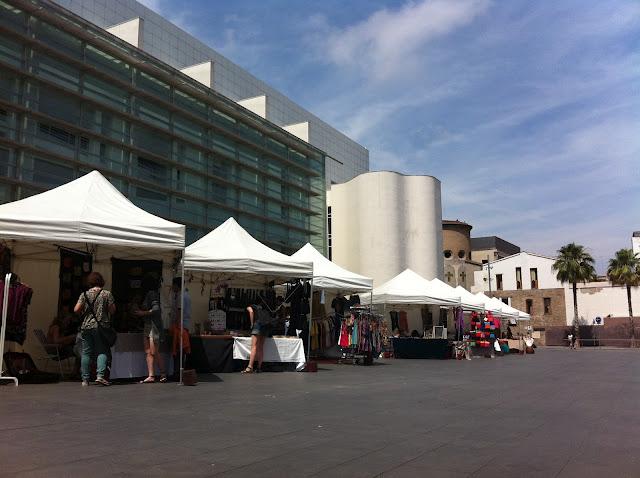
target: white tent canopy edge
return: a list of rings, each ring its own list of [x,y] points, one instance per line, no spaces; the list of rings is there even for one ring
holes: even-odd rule
[[[39,194],[13,202],[0,205],[0,238],[33,243],[37,242],[53,244],[57,242],[102,245],[113,247],[180,251],[184,256],[185,238],[185,226],[153,215],[134,205],[103,176],[97,171],[93,171],[77,179]],[[182,383],[182,344],[181,340],[180,347],[180,382]],[[3,306],[2,321],[6,322],[7,310]],[[3,341],[0,345],[0,358],[4,347]]]

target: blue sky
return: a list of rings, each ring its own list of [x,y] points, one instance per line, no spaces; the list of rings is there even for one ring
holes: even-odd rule
[[[630,246],[631,233],[640,227],[640,2],[574,0],[532,2],[525,0],[324,1],[238,0],[231,2],[148,0],[143,2],[368,148],[372,169],[390,169],[406,173],[435,175],[442,181],[444,218],[465,220],[474,226],[472,235],[497,235],[530,251],[553,255],[561,245],[574,241],[585,245],[596,259],[600,273],[615,250]]]

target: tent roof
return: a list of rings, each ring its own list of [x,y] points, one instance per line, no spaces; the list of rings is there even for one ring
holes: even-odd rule
[[[459,298],[443,297],[442,288],[428,280],[422,277],[410,269],[407,269],[380,286],[373,289],[373,303],[400,304],[423,304],[446,305],[455,305],[459,303]],[[366,302],[368,298],[365,296],[360,299]]]
[[[358,292],[371,290],[373,286],[373,280],[369,278],[349,271],[339,266],[323,256],[316,248],[308,243],[290,257],[294,259],[313,263],[313,282],[314,288],[329,290]]]
[[[183,249],[185,244],[185,226],[155,216],[134,205],[97,171],[93,171],[64,185],[18,201],[0,205],[0,237],[29,241],[85,243],[164,249]]]
[[[483,293],[481,291],[474,295],[480,299],[484,305],[485,311],[490,311],[496,315],[502,315],[502,307],[490,298]]]
[[[458,286],[455,288],[460,297],[463,309],[467,310],[484,311],[484,302],[481,298],[465,289],[463,286]]]
[[[493,305],[497,311],[499,309],[499,314],[505,317],[513,317],[518,318],[518,311],[502,301],[495,297],[489,299],[489,303]]]
[[[231,280],[235,275],[245,277],[249,275],[262,276],[271,280],[298,278],[311,278],[313,274],[313,265],[311,261],[297,260],[274,250],[263,244],[254,238],[234,220],[231,216],[225,222],[203,237],[186,248],[184,266],[186,270],[225,273]]]
[[[440,298],[454,301],[459,305],[461,301],[461,297],[454,287],[447,284],[438,278],[435,278],[429,281],[438,298]]]
[[[503,308],[503,312],[507,313],[514,317],[519,319],[520,320],[530,320],[530,315],[523,312],[507,304],[504,304]]]

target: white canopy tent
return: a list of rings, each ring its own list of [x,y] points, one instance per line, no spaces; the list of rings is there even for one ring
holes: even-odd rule
[[[503,304],[503,312],[510,314],[511,317],[520,320],[530,320],[530,315],[523,312],[507,304]]]
[[[474,295],[484,304],[484,310],[492,312],[492,314],[500,317],[503,316],[502,309],[501,305],[495,303],[497,302],[490,300],[493,299],[480,292]]]
[[[269,281],[280,281],[295,278],[306,278],[311,279],[313,275],[313,261],[296,259],[276,251],[263,244],[254,238],[234,220],[231,216],[221,225],[185,249],[184,264],[185,270],[215,273],[221,275],[220,280],[231,281],[241,281],[244,285],[249,283],[245,281],[257,280],[262,285]]]
[[[184,249],[185,226],[155,216],[137,207],[123,195],[103,176],[97,171],[93,171],[73,181],[45,192],[14,202],[0,205],[0,237],[7,239],[47,242],[103,244],[112,246],[178,250]]]
[[[459,297],[443,297],[442,289],[428,280],[422,277],[410,269],[407,269],[380,286],[373,288],[371,300],[365,296],[361,300],[366,303],[370,300],[375,304],[424,304],[450,306],[460,305]]]
[[[314,288],[330,291],[342,291],[353,292],[370,291],[373,287],[373,280],[369,278],[349,271],[339,266],[323,256],[315,247],[308,243],[290,257],[302,261],[313,263],[313,280]]]
[[[309,260],[304,260],[291,257],[274,250],[263,244],[254,238],[231,217],[225,222],[203,237],[186,248],[183,265],[185,270],[212,274],[211,281],[237,285],[263,287],[271,281],[279,283],[292,279],[311,279],[313,291],[313,262]],[[311,341],[309,331],[308,343]],[[311,320],[312,310],[309,315]]]
[[[484,307],[485,302],[481,298],[474,294],[470,292],[461,286],[458,286],[455,288],[460,297],[462,308],[469,311],[483,312],[485,310]]]
[[[499,315],[505,318],[518,318],[518,310],[514,309],[504,302],[496,297],[489,298],[489,303],[493,305],[498,312],[498,316]]]
[[[184,252],[185,240],[185,226],[155,216],[137,207],[123,195],[103,176],[96,170],[73,181],[45,192],[14,202],[0,205],[0,238],[30,245],[31,251],[24,251],[35,256],[43,252],[43,246],[76,244],[97,246],[102,245],[114,248],[174,251]],[[1,323],[6,324],[7,309],[3,306]],[[4,345],[4,339],[0,343],[0,358]],[[182,362],[180,368],[182,382]]]
[[[459,306],[461,303],[461,296],[455,288],[449,285],[437,278],[433,278],[430,282],[437,297],[441,299],[452,300],[456,302]]]

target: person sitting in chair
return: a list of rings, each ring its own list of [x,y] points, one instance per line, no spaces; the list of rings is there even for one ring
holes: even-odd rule
[[[80,365],[80,359],[81,347],[78,343],[79,336],[78,331],[78,325],[73,314],[64,311],[57,315],[53,320],[48,329],[47,336],[47,343],[59,346],[59,355],[61,360],[75,357],[74,373],[79,373]]]

